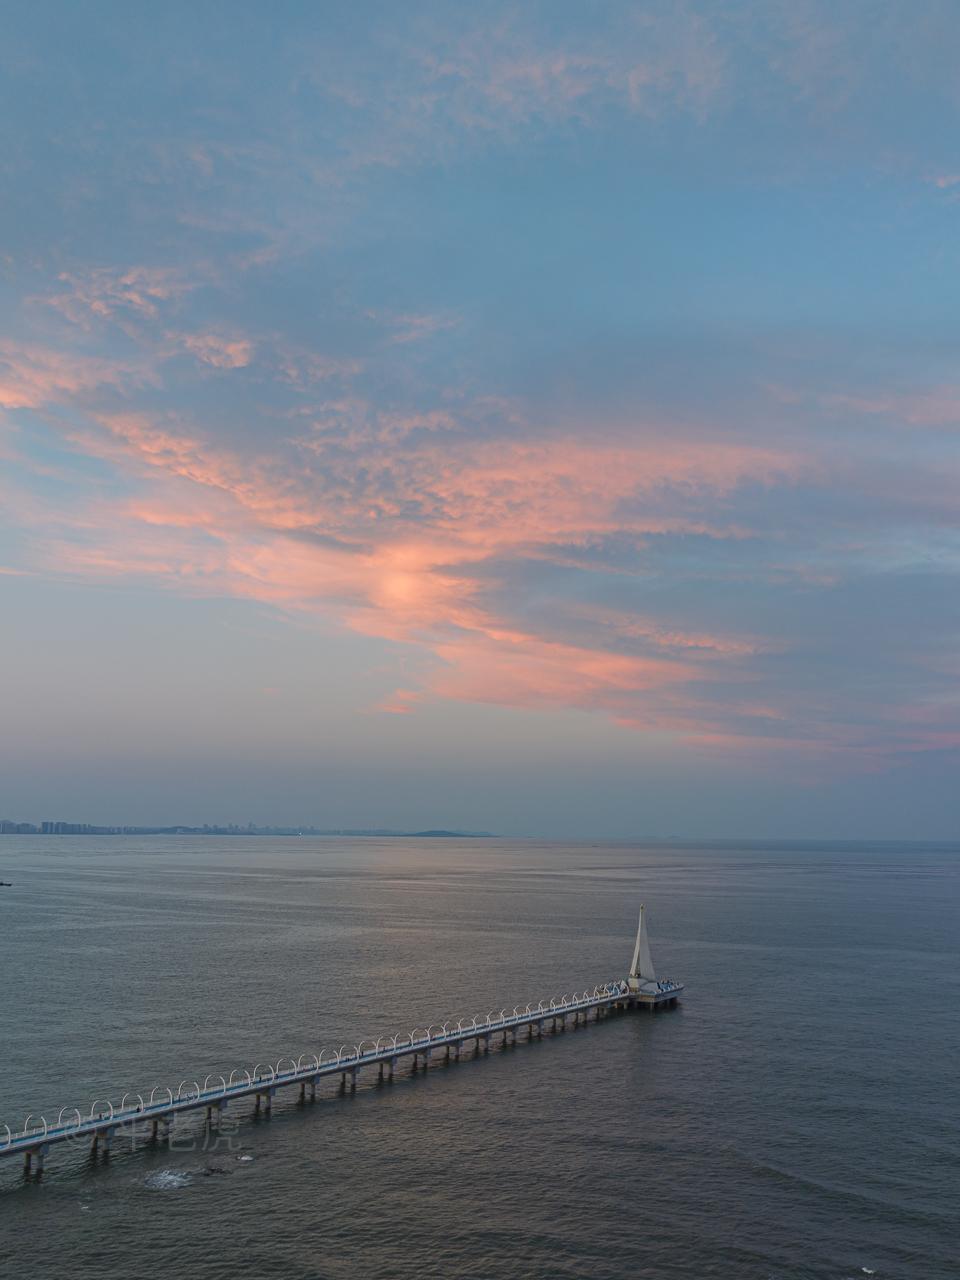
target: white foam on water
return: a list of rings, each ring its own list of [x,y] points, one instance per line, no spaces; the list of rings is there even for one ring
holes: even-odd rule
[[[156,1190],[168,1190],[179,1189],[190,1185],[192,1180],[190,1174],[181,1171],[169,1170],[161,1170],[147,1176],[143,1182],[146,1187]]]
[[[254,1157],[250,1155],[242,1154],[237,1157],[237,1161],[244,1162],[249,1162],[253,1161]]]

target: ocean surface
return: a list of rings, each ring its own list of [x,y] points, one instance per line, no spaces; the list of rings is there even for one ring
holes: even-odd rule
[[[499,840],[0,837],[0,958],[0,1125],[77,1106],[223,1071],[579,990],[627,972],[639,902],[646,902],[657,970],[688,986],[678,1010],[622,1017],[379,1085],[372,1070],[352,1097],[326,1082],[313,1106],[279,1095],[272,1118],[254,1122],[239,1106],[216,1140],[187,1123],[169,1148],[118,1146],[108,1161],[91,1162],[86,1149],[53,1148],[42,1183],[24,1183],[20,1161],[0,1161],[0,1274],[12,1280],[85,1276],[106,1280],[330,1280],[399,1277],[560,1277],[747,1280],[844,1280],[849,1277],[955,1280],[960,1276],[960,849],[882,845],[577,845]]]

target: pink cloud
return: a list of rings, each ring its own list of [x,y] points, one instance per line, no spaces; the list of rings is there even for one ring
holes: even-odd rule
[[[142,381],[147,377],[145,368],[137,369],[126,363],[102,358],[65,353],[35,344],[0,340],[0,407],[8,409],[35,408],[69,399],[103,386],[118,387],[131,382]]]
[[[204,334],[187,334],[182,337],[182,343],[200,362],[221,369],[234,369],[243,367],[249,364],[253,357],[254,345],[251,340],[240,337],[230,337],[213,333]]]
[[[177,300],[194,287],[174,268],[134,266],[124,269],[102,268],[80,273],[63,273],[57,278],[68,287],[63,291],[43,300],[75,323],[87,324],[91,317],[105,319],[124,314],[153,318],[158,315],[160,304]]]
[[[401,690],[383,705],[390,713],[408,713],[425,698],[455,699],[521,707],[571,707],[604,712],[623,722],[685,733],[703,720],[694,688],[716,665],[747,660],[761,647],[754,638],[704,634],[638,615],[598,610],[577,619],[577,641],[518,625],[495,601],[498,564],[531,555],[563,558],[569,545],[588,545],[606,535],[684,527],[682,518],[660,516],[655,504],[673,492],[691,499],[730,492],[745,481],[765,484],[798,474],[800,461],[776,450],[690,441],[660,444],[611,438],[589,445],[569,436],[538,442],[512,440],[481,443],[457,432],[452,416],[365,417],[355,438],[309,435],[290,441],[290,455],[242,456],[205,439],[183,422],[139,413],[101,413],[69,431],[74,446],[111,462],[146,485],[141,495],[73,517],[74,536],[47,541],[44,555],[50,567],[90,577],[152,576],[192,593],[222,592],[291,610],[333,612],[357,632],[420,648],[434,658],[418,689]]]
[[[59,520],[64,534],[40,540],[35,567],[89,578],[154,578],[185,594],[229,594],[297,613],[338,617],[348,629],[416,649],[428,659],[414,686],[399,688],[378,708],[388,714],[409,714],[435,698],[541,710],[568,708],[604,714],[626,726],[671,737],[708,751],[770,759],[785,753],[811,760],[856,758],[877,769],[892,753],[951,749],[958,735],[932,714],[899,717],[893,706],[879,731],[845,725],[841,709],[817,717],[783,690],[778,699],[753,692],[756,659],[779,648],[763,638],[674,625],[663,613],[564,606],[543,626],[520,622],[499,594],[499,568],[531,553],[553,556],[553,544],[587,543],[607,532],[640,534],[661,519],[647,514],[644,503],[666,493],[717,497],[744,483],[775,483],[801,474],[801,461],[775,451],[676,442],[664,448],[609,439],[590,448],[570,438],[485,445],[452,433],[442,448],[435,433],[401,437],[402,446],[381,459],[365,442],[329,471],[298,468],[295,458],[319,460],[324,452],[245,458],[203,439],[182,423],[126,414],[101,416],[73,441],[142,482],[138,496],[56,516],[37,514],[38,529]]]
[[[559,642],[520,632],[505,632],[499,629],[452,637],[436,644],[433,650],[444,665],[431,675],[428,686],[434,695],[466,701],[489,702],[515,707],[577,707],[591,710],[602,709],[616,713],[624,696],[655,690],[662,695],[664,688],[696,679],[698,668],[683,662],[637,657]]]

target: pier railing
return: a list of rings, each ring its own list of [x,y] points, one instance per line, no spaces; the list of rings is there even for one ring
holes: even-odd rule
[[[175,1092],[168,1086],[154,1086],[148,1097],[128,1090],[116,1106],[110,1099],[96,1098],[86,1114],[76,1107],[61,1107],[53,1124],[43,1115],[28,1115],[20,1128],[14,1132],[7,1124],[0,1125],[0,1157],[74,1138],[87,1138],[100,1132],[167,1117],[205,1107],[218,1109],[231,1100],[347,1072],[353,1074],[365,1066],[389,1063],[411,1056],[428,1058],[432,1050],[458,1046],[473,1039],[488,1041],[490,1035],[594,1010],[629,998],[625,983],[607,983],[584,992],[501,1010],[417,1028],[408,1033],[363,1040],[354,1045],[301,1054],[298,1058],[282,1057],[274,1063],[257,1063],[253,1069],[235,1068],[226,1078],[220,1073],[208,1073],[201,1084],[198,1078],[181,1080]]]

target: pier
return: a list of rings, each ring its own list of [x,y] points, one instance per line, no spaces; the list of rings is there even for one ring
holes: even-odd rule
[[[563,1031],[619,1012],[675,1006],[684,985],[671,980],[657,980],[651,958],[642,906],[630,974],[623,980],[605,983],[586,991],[520,1007],[416,1029],[407,1034],[362,1041],[356,1045],[280,1059],[275,1063],[232,1071],[229,1077],[208,1074],[203,1081],[184,1079],[175,1090],[157,1085],[147,1097],[127,1092],[118,1105],[98,1098],[85,1114],[78,1108],[62,1108],[51,1125],[44,1116],[28,1116],[17,1132],[0,1125],[0,1158],[22,1157],[25,1176],[42,1176],[46,1156],[54,1145],[88,1143],[93,1152],[108,1155],[119,1133],[142,1134],[153,1142],[169,1139],[178,1116],[205,1110],[207,1124],[214,1125],[229,1107],[250,1100],[255,1115],[270,1115],[274,1097],[282,1090],[297,1089],[300,1101],[315,1101],[318,1088],[324,1080],[339,1078],[340,1090],[355,1091],[360,1073],[376,1069],[378,1082],[392,1081],[401,1064],[408,1061],[416,1072],[436,1063],[459,1062],[465,1049],[478,1057],[494,1047],[515,1044],[525,1034],[528,1040]]]

